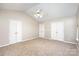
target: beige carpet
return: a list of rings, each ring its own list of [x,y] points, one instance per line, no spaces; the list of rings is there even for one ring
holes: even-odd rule
[[[39,38],[40,39],[35,39],[24,42],[14,44],[4,47],[0,48],[0,55],[5,56],[27,56],[25,55],[31,56],[35,56],[33,55],[37,56],[39,55],[40,56],[73,56],[77,55],[77,48],[75,44],[66,43],[58,41],[52,40],[43,39]]]

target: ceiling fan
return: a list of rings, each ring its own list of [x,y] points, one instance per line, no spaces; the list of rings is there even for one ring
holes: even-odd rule
[[[37,18],[42,18],[43,17],[43,13],[41,9],[37,9],[35,13],[34,12],[34,17]]]

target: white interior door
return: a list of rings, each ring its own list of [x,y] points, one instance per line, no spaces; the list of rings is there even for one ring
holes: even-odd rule
[[[17,21],[17,41],[21,41],[22,39],[22,22],[21,21]]]
[[[53,22],[51,25],[51,38],[57,40],[63,41],[64,39],[64,23],[62,22]]]
[[[52,23],[51,26],[51,38],[53,39],[57,39],[57,38],[56,31],[57,33],[56,29],[56,25],[57,27],[56,23]]]
[[[44,24],[39,24],[39,37],[44,37],[45,34],[44,31],[45,33]]]
[[[10,33],[9,38],[10,36],[9,40],[10,38],[10,43],[14,43],[22,40],[22,25],[21,21],[11,20],[10,23]]]
[[[58,41],[59,40],[64,41],[64,22],[59,22],[55,23],[57,24],[56,29],[56,33]]]

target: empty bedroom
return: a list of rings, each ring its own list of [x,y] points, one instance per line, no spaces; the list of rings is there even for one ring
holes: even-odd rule
[[[79,4],[77,3],[0,3],[0,56],[78,56],[79,54]]]

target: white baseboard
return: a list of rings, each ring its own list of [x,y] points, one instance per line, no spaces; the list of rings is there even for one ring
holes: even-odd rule
[[[19,42],[16,42],[16,43],[25,42],[26,41],[32,40],[37,38],[42,38],[42,39],[49,39],[49,40],[54,40],[54,39],[50,39],[50,38],[43,38],[43,37],[34,37],[34,38],[30,38],[30,39],[29,38],[25,40],[23,40]],[[15,44],[15,43],[9,43],[9,44],[1,45],[0,47],[5,47],[5,46],[12,45],[12,44]],[[65,42],[65,43],[77,44],[78,43],[68,42],[68,41],[61,41],[61,42]],[[55,40],[55,41],[60,41],[60,40]],[[29,40],[28,39],[29,39]]]
[[[61,41],[62,42],[67,43],[76,44],[78,43],[73,42],[75,43],[66,41]],[[47,38],[39,37],[45,39],[53,40],[55,39]],[[54,40],[56,41],[60,41],[60,40]]]
[[[38,38],[36,37],[34,38],[29,38],[25,40],[19,41],[20,42],[11,43],[3,45],[0,46],[1,47],[3,47],[11,45],[17,43],[19,43],[27,41],[32,40]],[[30,40],[28,40],[28,39],[29,39]]]

